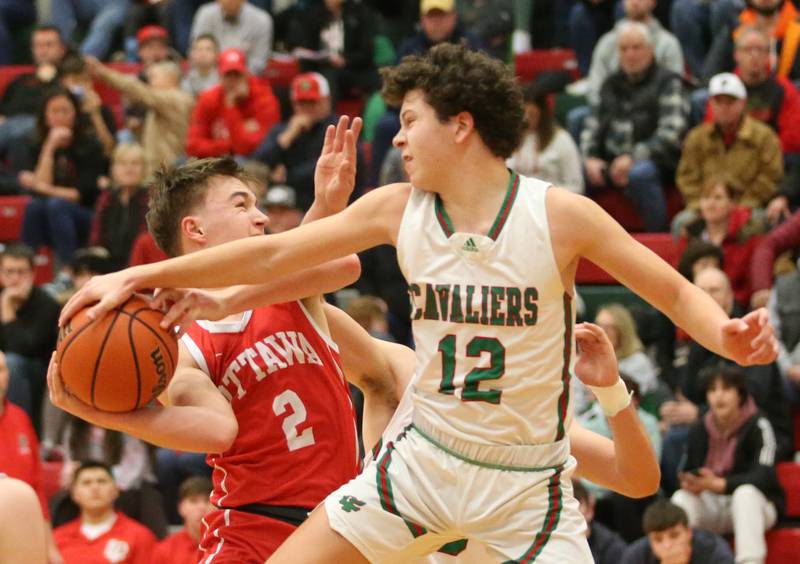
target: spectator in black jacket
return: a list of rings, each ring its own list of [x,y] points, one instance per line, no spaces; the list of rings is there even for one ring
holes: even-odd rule
[[[378,88],[379,82],[373,59],[373,42],[375,26],[369,9],[364,5],[353,0],[327,0],[310,8],[301,16],[294,18],[290,28],[288,41],[293,53],[300,61],[302,72],[320,72],[331,82],[333,100],[367,94]]]
[[[56,342],[58,328],[57,323],[60,307],[45,291],[34,285],[34,251],[26,246],[18,243],[8,245],[0,256],[0,344],[0,350],[5,352],[10,374],[8,399],[26,411],[33,422],[38,426],[39,419],[38,415],[45,379],[48,360]]]
[[[306,212],[314,199],[314,172],[317,159],[322,149],[326,130],[329,125],[336,125],[337,119],[333,112],[329,82],[319,73],[304,73],[297,76],[292,80],[290,93],[293,113],[289,120],[281,123],[272,128],[251,157],[264,163],[270,167],[270,184],[287,184],[295,189],[297,197],[297,207]],[[363,185],[363,176],[357,172],[356,185],[356,195]]]
[[[638,540],[629,546],[622,560],[622,564],[733,564],[734,560],[729,547],[725,540],[713,533],[702,529],[690,528],[686,513],[678,506],[666,500],[658,500],[649,507],[643,517],[643,527],[647,537]]]
[[[574,497],[579,501],[580,510],[586,521],[588,542],[595,564],[618,564],[627,547],[627,545],[620,535],[594,519],[595,515],[595,500],[580,480],[573,480]]]
[[[25,210],[22,233],[22,240],[34,249],[46,244],[54,249],[58,265],[64,267],[70,263],[74,251],[85,242],[88,235],[98,191],[98,178],[106,172],[107,164],[100,141],[74,96],[65,88],[54,88],[45,96],[37,122],[37,134],[18,147],[19,177],[20,184],[35,196]]]
[[[690,526],[700,526],[721,534],[734,533],[736,562],[764,562],[767,554],[764,533],[774,525],[784,505],[784,496],[775,471],[775,437],[769,420],[762,415],[748,392],[743,371],[737,367],[729,366],[711,372],[706,385],[706,396],[710,410],[690,428],[685,470],[680,475],[681,488],[672,497],[672,502],[686,510]]]
[[[66,53],[66,46],[58,29],[50,25],[42,25],[35,29],[31,38],[31,52],[35,68],[34,72],[20,74],[8,84],[0,102],[0,154],[4,154],[15,140],[26,136],[34,130],[36,122],[36,115],[41,105],[45,87],[53,83],[57,75],[57,68]]]
[[[679,160],[682,138],[688,124],[689,104],[679,76],[657,64],[654,58],[654,41],[651,30],[641,22],[625,21],[618,26],[617,39],[619,54],[620,70],[607,78],[601,87],[598,103],[593,104],[581,136],[581,144],[589,186],[594,189],[620,189],[638,210],[647,231],[665,231],[667,226],[667,210],[662,185],[674,172]]]

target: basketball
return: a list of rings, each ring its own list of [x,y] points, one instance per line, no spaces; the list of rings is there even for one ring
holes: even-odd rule
[[[176,338],[170,331],[162,329],[159,324],[163,317],[161,312],[150,308],[143,298],[134,296],[121,306],[116,308],[100,319],[92,320],[86,314],[88,307],[81,310],[61,329],[57,350],[57,359],[65,388],[83,402],[101,410],[113,412],[131,411],[146,405],[165,389],[175,369],[178,351]]]

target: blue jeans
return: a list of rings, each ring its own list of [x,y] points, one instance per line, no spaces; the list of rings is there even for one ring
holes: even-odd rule
[[[183,452],[162,448],[158,448],[156,452],[156,472],[158,486],[163,496],[164,506],[168,520],[172,524],[179,524],[183,522],[177,512],[178,492],[181,484],[186,478],[197,475],[210,477],[213,469],[205,463],[205,454]]]
[[[697,0],[674,0],[671,8],[670,19],[670,27],[682,46],[687,65],[694,76],[701,77],[704,60],[713,40],[714,34],[726,27],[735,24],[737,17],[743,6],[743,2],[739,0],[716,0],[712,2],[702,3]]]
[[[658,232],[667,231],[668,227],[666,201],[663,191],[659,168],[653,161],[647,160],[635,161],[629,173],[629,180],[628,185],[624,190],[625,197],[631,201],[639,213],[643,221],[646,231],[651,232]]]
[[[0,4],[0,66],[10,65],[16,63],[13,51],[14,47],[13,38],[13,34],[21,28],[31,25],[36,22],[36,11],[34,2],[30,0],[3,0]]]
[[[588,75],[593,50],[600,37],[614,26],[615,21],[623,17],[622,0],[617,0],[612,10],[603,5],[589,7],[581,2],[576,2],[570,10],[568,23],[570,42],[576,54],[580,73],[583,77]]]
[[[580,140],[586,118],[591,115],[591,107],[588,105],[574,107],[567,113],[566,120],[566,128],[578,146],[580,146]]]
[[[9,380],[7,394],[8,400],[23,409],[37,428],[39,428],[38,416],[46,379],[47,366],[42,359],[30,357],[11,352],[5,352],[9,373]]]
[[[707,88],[700,88],[690,93],[690,127],[693,127],[704,122],[709,96]]]
[[[93,217],[93,211],[78,204],[61,198],[53,197],[32,199],[26,208],[23,220],[22,239],[26,244],[35,249],[43,245],[53,248],[58,262],[62,266],[70,263],[74,253],[87,239]]]
[[[690,425],[679,425],[670,427],[668,431],[664,436],[662,444],[661,467],[662,478],[661,480],[662,488],[668,496],[679,488],[678,472],[692,469],[684,469],[683,466],[685,462]]]
[[[34,131],[36,124],[36,116],[29,114],[21,114],[9,116],[0,124],[0,155],[5,155],[15,142],[29,135]]]
[[[129,0],[58,0],[51,3],[51,15],[53,24],[59,28],[66,41],[70,41],[78,24],[88,24],[89,28],[80,49],[82,54],[91,55],[102,60],[107,58],[116,30],[123,26],[129,9]]]

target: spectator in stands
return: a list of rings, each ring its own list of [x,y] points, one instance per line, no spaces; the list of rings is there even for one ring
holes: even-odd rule
[[[248,72],[244,53],[236,49],[227,49],[220,54],[218,66],[221,82],[200,95],[191,117],[185,151],[191,156],[204,157],[233,155],[243,157],[251,154],[280,118],[279,105],[269,86]]]
[[[39,456],[39,445],[35,431],[27,414],[20,408],[7,400],[6,395],[9,385],[9,371],[4,353],[0,352],[0,476],[4,475],[21,480],[31,486],[36,493],[45,519],[49,519],[47,500],[43,491],[41,462]],[[50,563],[61,562],[61,560],[52,537],[52,530],[48,521],[46,521],[45,530]]]
[[[751,265],[751,285],[753,292],[751,299],[752,308],[763,307],[767,303],[772,285],[774,268],[777,257],[789,250],[800,248],[800,210],[791,216],[782,224],[767,234],[762,240],[754,252]]]
[[[723,270],[725,264],[722,249],[712,243],[699,239],[689,240],[684,250],[679,255],[678,263],[676,268],[687,280],[694,281],[698,273],[705,268],[711,267]]]
[[[310,7],[301,17],[296,17],[291,24],[288,42],[294,56],[300,60],[300,67],[303,72],[318,72],[325,76],[331,85],[334,100],[349,97],[360,97],[370,93],[378,87],[379,81],[373,60],[373,46],[375,23],[369,10],[366,6],[353,0],[326,0],[318,5]]]
[[[663,231],[667,225],[667,209],[662,184],[668,179],[677,164],[682,138],[687,124],[688,104],[679,76],[660,66],[654,61],[653,38],[650,29],[640,22],[624,22],[617,31],[621,70],[608,77],[602,87],[598,103],[592,107],[592,113],[587,119],[581,142],[588,182],[593,189],[620,189],[637,209],[648,231]]]
[[[616,0],[581,0],[574,2],[569,14],[568,24],[570,44],[575,51],[578,62],[578,66],[581,76],[588,76],[592,55],[599,38],[613,27],[617,16],[621,15],[617,7],[621,3]]]
[[[716,35],[720,30],[724,30],[734,24],[742,3],[738,0],[716,0],[709,2],[702,0],[673,0],[670,15],[670,27],[678,38],[682,47],[690,73],[696,77],[701,77],[706,56]]]
[[[712,177],[724,176],[736,179],[737,187],[740,191],[736,195],[740,205],[753,209],[764,208],[776,189],[777,184],[783,175],[783,159],[778,137],[767,125],[746,114],[747,92],[742,82],[736,75],[725,73],[713,77],[709,87],[710,102],[714,117],[714,122],[699,125],[691,130],[685,140],[676,176],[676,183],[684,198],[685,210],[677,215],[673,222],[673,234],[677,235],[686,223],[696,218],[701,190]]]
[[[45,383],[46,367],[56,342],[59,306],[44,290],[34,285],[34,255],[33,250],[21,244],[9,244],[0,255],[0,350],[4,351],[11,376],[8,393],[9,399],[25,410],[32,422],[39,422],[38,415]]]
[[[142,81],[134,75],[123,73],[113,70],[94,59],[88,58],[87,63],[93,74],[125,95],[130,101],[141,104],[147,108],[142,131],[142,145],[144,149],[145,166],[143,178],[148,178],[159,166],[172,164],[184,155],[184,146],[194,99],[180,88],[181,70],[177,64],[167,60],[151,64],[145,70],[147,82]]]
[[[260,76],[264,70],[272,51],[273,33],[273,20],[269,13],[243,0],[217,0],[200,7],[195,14],[191,32],[192,39],[207,33],[214,36],[222,50],[238,49],[246,55],[250,72],[256,76]]]
[[[177,505],[180,498],[180,486],[188,479],[195,476],[210,478],[212,474],[212,468],[206,464],[206,457],[205,453],[182,452],[164,448],[156,448],[156,462],[157,484],[163,500],[163,508],[169,523],[174,525],[182,523],[182,517],[177,510]]]
[[[35,23],[37,18],[36,5],[28,0],[2,0],[0,3],[0,66],[5,66],[15,64],[19,64],[21,59],[15,51],[14,38],[14,31],[23,29]]]
[[[55,26],[43,25],[35,29],[31,37],[31,52],[35,68],[34,72],[18,74],[7,86],[0,102],[0,154],[4,155],[15,141],[32,133],[36,124],[36,116],[42,103],[46,87],[52,84],[57,77],[57,68],[66,52],[66,48],[59,31]]]
[[[682,459],[690,425],[697,421],[705,404],[705,388],[701,376],[706,370],[715,369],[724,359],[693,341],[689,346],[688,356],[682,371],[681,384],[675,400],[663,403],[660,410],[662,422],[670,428],[665,436],[662,458],[662,484],[669,493],[675,489],[676,472]],[[759,408],[770,421],[776,438],[776,460],[783,460],[789,457],[793,451],[792,424],[788,401],[777,362],[767,365],[748,366],[744,370],[748,391]],[[736,315],[740,310],[735,306],[732,289],[725,273],[715,268],[706,268],[698,273],[694,280],[695,284],[710,295],[728,315]]]
[[[778,363],[784,382],[788,398],[795,408],[800,404],[800,271],[795,270],[777,278],[768,305],[771,321],[774,327],[779,347]]]
[[[145,160],[142,147],[135,144],[120,144],[113,153],[111,168],[111,186],[101,192],[97,202],[89,240],[89,244],[103,247],[109,251],[112,269],[119,270],[127,267],[133,243],[137,236],[147,229],[145,217],[148,207],[148,193],[144,181]]]
[[[178,511],[183,521],[184,528],[171,535],[159,543],[155,548],[152,555],[152,564],[196,564],[201,530],[201,520],[214,508],[209,499],[212,489],[212,483],[207,477],[193,476],[188,478],[181,484],[179,492]]]
[[[54,532],[55,542],[63,557],[66,564],[85,562],[97,562],[110,561],[118,563],[143,564],[148,562],[156,541],[154,535],[147,528],[120,512],[115,511],[114,502],[120,494],[109,467],[103,463],[92,461],[86,461],[76,470],[71,485],[71,497],[80,509],[80,517],[57,528]]]
[[[750,265],[752,257],[764,231],[764,221],[754,218],[750,209],[737,204],[736,195],[741,191],[732,189],[732,183],[721,177],[711,177],[700,192],[699,209],[699,217],[685,226],[684,233],[679,242],[678,251],[682,253],[691,240],[703,240],[721,248],[724,256],[724,270],[732,285],[736,302],[745,308],[749,305],[751,292],[750,279]]]
[[[149,232],[141,233],[134,242],[130,257],[129,266],[154,263],[168,258],[166,254],[158,247]]]
[[[679,564],[733,564],[734,560],[730,548],[724,539],[704,529],[691,528],[686,513],[683,509],[667,500],[658,500],[647,509],[643,517],[643,526],[646,536],[629,546],[622,559],[622,564]]]
[[[95,131],[103,147],[104,156],[110,157],[115,145],[116,124],[114,115],[111,109],[104,104],[95,90],[92,77],[83,58],[79,54],[69,53],[63,59],[59,67],[59,73],[61,85],[69,89],[80,103],[82,111],[88,116]]]
[[[111,43],[118,29],[122,28],[127,14],[130,0],[60,0],[51,3],[51,20],[60,29],[62,37],[69,43],[73,40],[79,27],[86,30],[85,35],[80,47],[81,53],[103,59],[107,57],[111,47]]]
[[[800,30],[800,14],[791,0],[746,0],[747,8],[740,13],[738,21],[716,34],[714,42],[707,56],[703,70],[703,76],[706,80],[719,73],[732,70],[734,66],[734,42],[745,26],[754,26],[769,33],[771,40],[769,61],[770,69],[776,76],[794,81],[800,79],[800,58],[797,51],[800,46],[796,38]]]
[[[736,63],[736,73],[741,79],[747,89],[747,110],[749,115],[766,123],[779,135],[783,153],[800,153],[800,129],[795,126],[800,120],[800,94],[794,84],[784,77],[775,76],[769,69],[770,36],[758,27],[748,26],[742,28],[736,39],[734,56]]]
[[[769,420],[760,413],[747,388],[743,371],[739,367],[728,366],[711,372],[705,385],[709,411],[690,428],[685,470],[679,474],[681,488],[673,494],[672,501],[686,512],[690,526],[705,528],[719,534],[734,534],[736,562],[765,562],[767,553],[764,533],[774,525],[784,505],[784,495],[775,472],[776,454],[775,437]]]
[[[681,76],[684,71],[684,59],[680,44],[674,35],[665,29],[653,15],[657,0],[623,0],[625,17],[617,23],[613,29],[601,37],[592,54],[588,77],[589,82],[587,96],[590,103],[596,103],[599,99],[600,91],[605,80],[614,73],[618,72],[620,65],[619,60],[618,37],[620,26],[626,22],[640,22],[646,25],[650,30],[653,40],[654,59],[659,66]]]
[[[163,29],[167,27],[170,17],[170,2],[146,0],[132,0],[129,5],[124,28],[124,44],[128,62],[134,62],[138,60],[137,53],[139,49],[139,32],[149,26],[154,26]]]
[[[595,564],[619,564],[621,558],[627,547],[626,543],[618,534],[595,519],[595,499],[580,480],[573,480],[573,493],[579,504],[580,510],[587,524],[586,533],[589,545]]]
[[[269,219],[267,226],[267,231],[274,234],[286,231],[300,225],[303,217],[303,212],[297,207],[297,199],[295,190],[290,186],[278,184],[270,187],[261,202],[261,206],[267,215]]]
[[[54,249],[59,269],[68,265],[75,250],[86,241],[91,223],[94,205],[98,194],[98,178],[106,172],[107,164],[100,141],[74,96],[66,89],[56,88],[46,95],[37,122],[37,134],[26,144],[19,147],[22,170],[19,175],[20,184],[35,196],[25,209],[22,233],[22,240],[34,249],[45,244]]]
[[[203,92],[219,83],[219,75],[217,71],[217,61],[219,53],[219,45],[216,39],[212,34],[207,33],[196,36],[192,42],[189,54],[189,71],[185,76],[181,84],[181,88],[195,98]]]
[[[296,190],[298,207],[305,212],[314,200],[314,170],[324,141],[326,128],[337,123],[337,117],[333,114],[330,88],[327,80],[320,73],[305,73],[297,76],[292,80],[290,92],[293,113],[290,118],[274,127],[251,156],[271,167],[270,179],[273,184],[288,184]],[[363,185],[363,175],[357,172],[356,185],[356,194]]]
[[[522,143],[515,153],[507,161],[507,166],[521,174],[539,178],[578,193],[584,193],[584,183],[580,153],[575,143],[569,134],[556,123],[552,109],[544,92],[529,84],[523,91],[527,127]]]

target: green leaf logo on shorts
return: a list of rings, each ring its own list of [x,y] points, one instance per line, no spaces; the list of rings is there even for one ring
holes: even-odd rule
[[[353,496],[343,496],[339,502],[341,505],[343,510],[346,512],[360,511],[360,508],[365,505],[365,502],[359,500]]]

